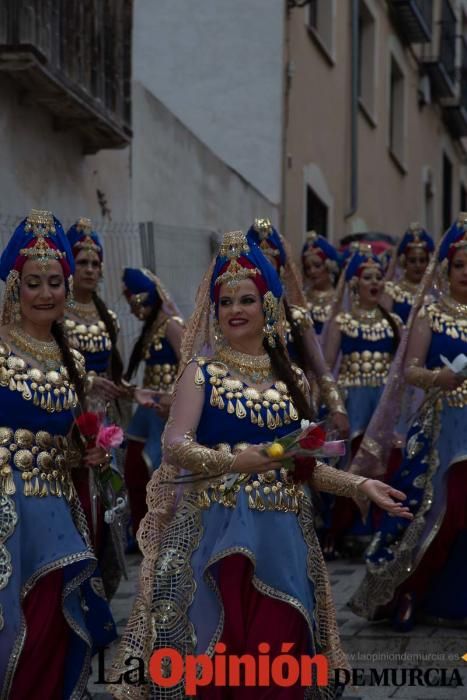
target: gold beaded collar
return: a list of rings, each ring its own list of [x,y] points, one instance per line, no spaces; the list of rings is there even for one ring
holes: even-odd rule
[[[445,294],[440,297],[440,304],[445,307],[448,311],[454,318],[458,318],[467,319],[467,304],[463,304],[457,301],[451,296],[447,294]]]
[[[249,380],[255,384],[260,384],[272,380],[272,370],[270,357],[266,353],[258,356],[246,354],[236,351],[229,347],[223,347],[216,353],[217,359],[228,367],[232,371],[242,377]]]
[[[30,358],[44,365],[48,369],[57,369],[62,363],[62,357],[60,349],[55,340],[47,341],[40,341],[31,336],[18,326],[13,326],[8,329],[8,334],[12,342],[17,348],[25,353]]]
[[[86,303],[82,303],[75,300],[72,311],[74,316],[78,317],[80,319],[92,321],[100,317],[93,301]]]

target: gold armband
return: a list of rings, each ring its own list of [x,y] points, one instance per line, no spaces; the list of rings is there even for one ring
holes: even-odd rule
[[[310,482],[314,489],[320,491],[346,497],[356,498],[360,495],[358,488],[363,482],[367,481],[367,477],[349,473],[329,466],[321,462],[317,462],[312,474]]]
[[[183,440],[171,443],[166,449],[165,459],[170,463],[194,473],[216,477],[230,472],[236,455],[229,454],[206,447],[195,442],[191,434],[186,434]]]
[[[440,369],[434,370],[430,370],[423,367],[419,367],[415,362],[407,368],[405,375],[407,382],[413,385],[421,388],[427,391],[434,387],[437,378],[440,371]]]
[[[321,394],[321,400],[328,408],[330,413],[340,413],[347,415],[344,402],[335,381],[333,377],[328,374],[325,374],[318,378],[318,382]]]

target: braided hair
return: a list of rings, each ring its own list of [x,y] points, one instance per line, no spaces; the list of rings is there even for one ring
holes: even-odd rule
[[[297,378],[292,367],[291,363],[285,348],[280,340],[276,338],[276,344],[274,348],[270,346],[266,337],[263,341],[263,346],[270,358],[273,372],[277,378],[286,384],[293,403],[301,419],[313,420],[314,417],[313,412],[297,382]]]
[[[79,373],[76,362],[70,347],[63,325],[57,321],[53,321],[51,329],[51,332],[60,350],[64,364],[67,370],[70,381],[74,386],[77,394],[80,405],[84,408],[85,402],[85,398],[84,383],[82,378]]]
[[[393,342],[393,348],[394,354],[397,349],[400,342],[400,333],[399,328],[391,313],[390,313],[380,304],[376,305],[380,311],[389,324],[392,330],[394,335]]]
[[[124,376],[125,381],[130,381],[131,378],[137,370],[139,365],[143,358],[143,352],[146,342],[162,306],[162,299],[158,296],[149,314],[144,323],[140,334],[134,346],[129,360],[128,367]]]
[[[120,384],[122,379],[123,371],[123,364],[117,345],[117,329],[114,320],[113,320],[105,303],[96,292],[93,292],[92,298],[100,318],[103,322],[109,335],[111,341],[110,372],[112,380],[116,384]]]
[[[305,371],[310,369],[302,333],[300,326],[296,319],[294,319],[289,305],[284,297],[284,306],[286,319],[290,327],[293,342],[295,351],[296,352],[299,366]]]

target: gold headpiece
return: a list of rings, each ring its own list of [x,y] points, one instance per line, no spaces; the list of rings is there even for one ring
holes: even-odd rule
[[[36,259],[45,270],[50,259],[60,260],[66,257],[65,253],[57,249],[47,245],[46,238],[56,235],[56,230],[53,216],[50,211],[32,209],[27,219],[24,228],[24,232],[33,234],[36,240],[34,245],[20,249],[20,255],[29,258]]]
[[[256,276],[260,271],[256,268],[245,268],[238,263],[238,259],[245,253],[248,253],[250,249],[245,234],[241,231],[232,231],[224,234],[223,240],[220,249],[219,256],[228,258],[229,262],[226,270],[214,280],[217,286],[225,283],[229,286],[233,286],[242,280]]]
[[[319,236],[315,230],[311,230],[306,233],[305,242],[308,243],[313,243],[317,240]]]
[[[76,222],[76,227],[77,231],[86,233],[86,234],[90,235],[92,232],[92,224],[91,219],[90,219],[86,217],[80,217]]]
[[[272,224],[269,218],[255,218],[253,226],[254,229],[259,235],[260,240],[264,240],[271,234],[273,229]]]
[[[313,256],[319,256],[318,250],[314,245],[316,241],[317,241],[319,237],[316,231],[312,230],[306,233],[305,242],[304,257]]]
[[[77,231],[84,233],[84,238],[81,240],[76,242],[73,247],[90,252],[96,253],[100,256],[102,252],[100,246],[96,244],[91,235],[93,228],[91,219],[84,217],[80,217],[76,222],[75,226]]]

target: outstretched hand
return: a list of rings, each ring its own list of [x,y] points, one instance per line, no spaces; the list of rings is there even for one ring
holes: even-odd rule
[[[405,501],[407,497],[404,493],[381,481],[372,479],[368,479],[359,486],[359,491],[365,495],[374,502],[377,506],[386,511],[392,516],[404,518],[410,520],[414,517],[408,506],[403,505],[400,501]]]

